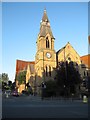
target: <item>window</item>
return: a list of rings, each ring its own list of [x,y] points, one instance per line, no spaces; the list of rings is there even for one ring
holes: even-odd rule
[[[85,70],[84,72],[84,77],[85,75]]]
[[[72,58],[68,57],[68,60],[71,61],[71,59]]]
[[[49,48],[49,41],[47,36],[46,41],[46,48]]]
[[[46,65],[46,76],[48,76],[48,69]]]
[[[51,78],[51,67],[49,65],[49,75]]]

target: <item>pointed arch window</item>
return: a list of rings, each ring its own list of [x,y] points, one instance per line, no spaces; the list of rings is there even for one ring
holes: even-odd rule
[[[86,75],[84,70],[84,77]]]
[[[51,67],[49,65],[49,75],[51,78]]]
[[[49,48],[50,46],[48,36],[46,39],[46,48]]]
[[[72,58],[68,57],[68,60],[71,61],[71,59]]]
[[[48,67],[46,65],[46,76],[48,76]]]

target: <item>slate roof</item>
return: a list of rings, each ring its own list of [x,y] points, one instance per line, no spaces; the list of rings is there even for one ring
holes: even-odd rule
[[[40,30],[39,36],[43,36],[44,37],[49,33],[52,38],[54,38],[50,27],[48,26],[42,26]]]
[[[50,23],[48,18],[47,15],[46,10],[44,10],[44,14],[43,15],[41,24],[40,28],[39,37],[43,36],[44,37],[49,33],[52,38],[54,38],[50,27]]]
[[[47,17],[46,9],[44,9],[44,13],[42,19],[42,21],[46,21],[49,22],[48,15]]]

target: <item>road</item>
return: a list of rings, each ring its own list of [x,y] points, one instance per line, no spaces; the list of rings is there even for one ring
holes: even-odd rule
[[[2,105],[2,118],[88,118],[88,104],[86,103],[81,102],[83,101],[77,100],[73,101],[69,100],[43,100],[43,102],[40,98],[36,97],[29,96],[27,97],[23,96],[25,97],[15,97],[7,98],[3,98]]]

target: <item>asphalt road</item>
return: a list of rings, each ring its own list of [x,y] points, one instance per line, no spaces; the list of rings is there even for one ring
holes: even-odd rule
[[[27,97],[23,96],[25,97],[15,97],[7,98],[3,98],[2,103],[2,118],[88,118],[88,106],[87,102],[86,104],[79,100],[72,101],[70,100],[43,100],[43,102],[40,98],[34,97],[30,97],[32,96]]]

